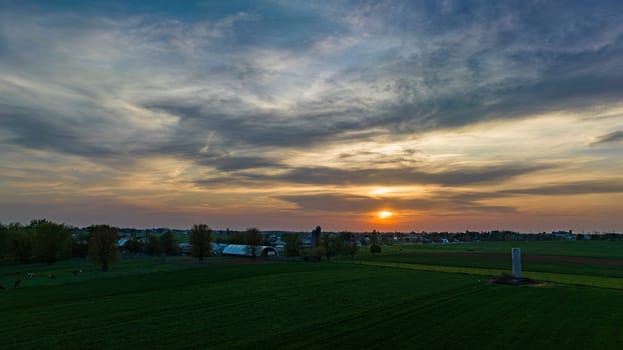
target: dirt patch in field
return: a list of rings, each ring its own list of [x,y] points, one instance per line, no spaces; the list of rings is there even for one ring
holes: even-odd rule
[[[608,266],[623,267],[623,259],[601,258],[590,257],[570,256],[540,255],[522,255],[522,262],[548,262],[569,263]],[[451,257],[468,257],[488,259],[497,259],[501,260],[508,259],[512,259],[510,254],[497,254],[475,253],[450,252],[436,253],[426,252],[428,253],[419,253],[423,255]]]
[[[504,285],[523,286],[541,286],[545,283],[527,278],[515,278],[507,273],[502,273],[489,280],[489,284],[500,284]]]

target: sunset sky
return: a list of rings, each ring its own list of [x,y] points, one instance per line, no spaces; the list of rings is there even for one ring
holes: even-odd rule
[[[478,230],[507,229],[534,232],[557,230],[623,231],[623,1],[290,1],[0,1],[0,221],[4,223],[44,218],[79,226],[102,223],[120,226],[189,228],[194,223],[206,223],[217,229],[252,227],[308,231],[319,225],[325,230],[387,231]]]

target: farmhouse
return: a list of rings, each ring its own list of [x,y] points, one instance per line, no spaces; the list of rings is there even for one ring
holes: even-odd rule
[[[178,244],[180,254],[182,255],[186,255],[190,254],[192,245],[189,243],[182,243]]]

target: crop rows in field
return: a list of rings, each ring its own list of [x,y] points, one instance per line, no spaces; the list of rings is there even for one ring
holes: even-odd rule
[[[623,343],[619,321],[622,315],[621,291],[553,285],[541,288],[497,286],[487,284],[484,278],[478,276],[326,262],[317,264],[296,263],[229,265],[209,265],[165,271],[154,270],[148,273],[62,282],[55,285],[37,285],[5,292],[0,300],[0,312],[5,316],[0,322],[0,340],[11,349],[53,348],[64,349],[106,348],[251,348],[255,349],[390,348],[413,348],[416,343],[423,347],[484,348],[615,348]]]
[[[199,264],[187,258],[165,260],[125,259],[104,274],[86,262],[68,261],[52,265],[0,266],[0,282],[7,285],[27,272],[35,272],[38,278],[22,281],[22,285],[0,292],[0,349],[134,349],[138,348],[167,349],[291,349],[360,348],[373,349],[452,348],[517,349],[521,348],[610,349],[623,347],[623,332],[620,321],[623,317],[623,280],[616,264],[602,263],[621,260],[611,247],[584,242],[553,242],[561,244],[572,257],[588,257],[580,263],[565,258],[535,261],[529,257],[556,250],[552,244],[526,246],[524,270],[528,277],[554,282],[537,287],[517,287],[492,285],[487,282],[491,276],[510,269],[510,256],[496,255],[506,250],[509,243],[434,246],[414,245],[385,247],[382,255],[372,256],[362,251],[356,259],[342,258],[330,263],[258,263],[208,259],[207,263]],[[589,249],[596,249],[603,255],[595,257],[586,254]],[[51,272],[57,275],[56,279],[41,277]],[[83,272],[78,275],[71,274],[77,267]]]

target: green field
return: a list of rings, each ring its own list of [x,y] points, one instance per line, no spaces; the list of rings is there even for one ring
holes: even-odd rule
[[[623,259],[623,242],[597,241],[584,241],[565,240],[561,241],[520,241],[498,242],[469,242],[454,244],[396,244],[388,247],[394,252],[398,249],[402,249],[406,251],[431,252],[448,251],[461,252],[510,254],[511,247],[520,247],[522,250],[522,254],[535,255],[581,256],[603,258],[616,258]]]
[[[330,263],[277,262],[271,263],[220,259],[198,264],[184,257],[162,260],[126,259],[113,266],[110,272],[100,272],[91,264],[81,261],[65,261],[54,265],[0,266],[0,283],[10,288],[0,293],[0,349],[332,349],[428,349],[432,348],[489,349],[623,349],[623,282],[617,272],[598,264],[574,274],[574,265],[563,271],[548,271],[533,270],[552,280],[564,276],[568,281],[554,281],[538,286],[509,286],[489,284],[487,273],[510,272],[510,261],[491,264],[487,259],[447,256],[423,261],[421,255],[440,249],[468,249],[475,254],[493,250],[508,251],[505,243],[484,243],[472,245],[424,246],[410,245],[386,247],[380,257],[362,253],[354,259],[342,258]],[[559,241],[563,255],[589,256],[585,252],[598,246],[579,241],[572,248]],[[589,287],[575,281],[587,278],[610,278],[614,282],[604,287]],[[609,245],[594,255],[616,259],[617,251]],[[531,249],[544,249],[536,253],[557,252],[554,244],[544,246],[531,242]],[[36,272],[32,281],[24,277],[27,272]],[[18,277],[23,281],[19,287],[11,288]],[[70,272],[77,269],[84,270],[77,277]],[[52,271],[57,279],[45,278]]]
[[[623,242],[585,241],[546,241],[544,242],[487,242],[438,245],[408,244],[400,244],[384,247],[383,254],[375,255],[364,252],[358,256],[355,262],[369,265],[414,268],[419,270],[469,273],[479,275],[493,275],[505,271],[510,272],[511,266],[510,252],[512,247],[522,248],[522,266],[525,277],[561,283],[623,289]],[[354,262],[346,258],[341,258],[345,262]]]

